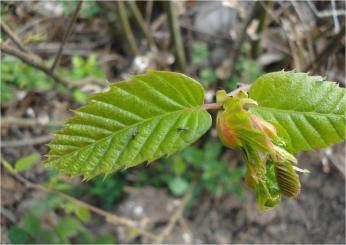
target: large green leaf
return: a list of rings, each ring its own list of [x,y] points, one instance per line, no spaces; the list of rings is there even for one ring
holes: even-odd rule
[[[134,166],[146,161],[151,162],[165,155],[171,154],[184,148],[194,142],[206,132],[211,125],[211,116],[203,109],[204,99],[204,89],[198,82],[182,74],[171,72],[161,72],[155,71],[147,74],[135,76],[130,80],[112,85],[109,91],[95,95],[89,99],[87,105],[75,111],[75,116],[66,122],[65,127],[56,134],[54,140],[49,144],[50,150],[46,163],[56,167],[71,175],[83,175],[88,179],[102,173],[107,174],[122,168]]]
[[[309,76],[305,73],[287,72],[281,71],[266,74],[257,79],[252,86],[250,92],[250,97],[258,102],[259,106],[251,108],[252,112],[262,118],[280,125],[286,130],[291,139],[292,147],[291,151],[296,152],[303,150],[310,150],[318,148],[323,148],[335,143],[342,142],[345,138],[345,89],[340,87],[335,83],[324,81],[323,77],[315,76]]]

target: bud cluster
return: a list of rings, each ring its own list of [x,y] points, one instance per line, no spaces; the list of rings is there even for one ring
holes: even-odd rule
[[[251,112],[250,108],[257,106],[257,102],[249,98],[247,93],[243,91],[238,92],[238,94],[231,96],[227,95],[225,90],[217,91],[217,101],[222,107],[217,116],[217,130],[219,138],[224,145],[230,148],[242,151],[247,167],[245,179],[249,187],[255,190],[257,203],[262,211],[275,206],[279,203],[282,195],[289,197],[298,197],[301,188],[299,177],[295,171],[307,172],[296,167],[297,161],[295,157],[286,150],[284,140],[279,137],[275,125],[260,118]]]

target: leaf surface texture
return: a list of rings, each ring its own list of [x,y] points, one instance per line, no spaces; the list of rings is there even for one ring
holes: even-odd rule
[[[202,108],[204,101],[204,89],[198,82],[180,73],[154,71],[147,74],[135,76],[131,80],[111,85],[109,91],[97,94],[89,99],[87,105],[75,111],[75,116],[66,122],[64,128],[57,132],[53,141],[49,144],[50,150],[46,163],[59,169],[71,175],[83,175],[88,179],[100,174],[108,174],[119,169],[131,167],[146,161],[150,162],[183,149],[201,137],[211,127],[211,118],[209,113]]]
[[[250,97],[258,102],[259,106],[251,108],[251,112],[266,120],[276,123],[286,130],[291,139],[292,149],[288,149],[293,152],[297,152],[303,150],[309,150],[326,147],[336,143],[342,142],[345,138],[345,89],[339,87],[336,83],[324,81],[323,77],[315,76],[310,76],[305,73],[296,73],[292,71],[288,72],[281,71],[266,74],[257,79],[252,86],[249,93]]]

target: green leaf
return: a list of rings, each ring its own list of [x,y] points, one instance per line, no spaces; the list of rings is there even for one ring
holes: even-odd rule
[[[15,164],[15,169],[20,172],[26,170],[30,168],[34,165],[38,163],[40,159],[40,154],[36,153],[34,153],[19,159]]]
[[[55,195],[53,194],[49,194],[31,210],[32,213],[38,216],[39,215],[41,215],[47,212],[60,206],[63,202],[63,200]]]
[[[69,217],[61,220],[60,221],[57,225],[56,228],[57,233],[63,238],[68,238],[74,236],[79,232],[84,230],[84,228],[80,222],[77,219]]]
[[[188,188],[188,183],[185,179],[178,177],[169,181],[168,185],[170,190],[171,190],[174,195],[179,196],[183,195],[187,190]]]
[[[72,62],[73,68],[77,69],[78,68],[82,68],[84,65],[84,59],[81,57],[77,56],[73,56],[72,58]]]
[[[41,229],[41,225],[40,221],[36,216],[31,213],[26,213],[24,219],[23,227],[26,231],[28,233],[33,237],[35,237]]]
[[[202,42],[195,42],[194,44],[193,42],[192,53],[192,63],[195,64],[199,64],[204,62],[207,61],[209,54],[208,47],[206,43]]]
[[[100,174],[108,174],[119,169],[135,166],[146,161],[150,162],[183,149],[194,142],[206,132],[211,125],[211,116],[206,110],[202,108],[204,100],[204,89],[198,82],[180,73],[154,71],[147,74],[135,76],[131,80],[114,84],[109,91],[98,94],[89,99],[87,105],[75,111],[76,116],[67,121],[64,128],[56,133],[55,138],[49,145],[51,149],[46,162],[49,166],[54,166],[71,175],[83,175],[88,179]]]
[[[116,242],[115,238],[111,235],[101,235],[99,236],[95,239],[93,243],[96,244],[115,244]]]
[[[177,156],[173,159],[173,166],[172,164],[173,172],[176,174],[174,175],[180,176],[184,174],[186,170],[186,164],[180,156],[179,155]]]
[[[83,104],[86,102],[87,98],[87,94],[79,89],[74,89],[72,92],[72,96],[75,102]]]
[[[9,173],[13,175],[16,174],[17,171],[15,169],[7,160],[3,159],[1,159],[1,161],[4,167]]]
[[[94,240],[94,239],[90,231],[86,230],[87,231],[81,232],[78,236],[78,242],[81,244],[99,244],[92,241]]]
[[[60,239],[56,234],[51,228],[47,228],[49,229],[43,229],[39,232],[41,233],[35,237],[35,243],[38,244],[63,244],[64,240]]]
[[[27,244],[34,243],[34,240],[24,229],[14,226],[12,227],[11,227],[8,234],[9,240],[10,240],[12,244]]]
[[[79,206],[75,213],[76,213],[76,216],[81,220],[85,222],[89,222],[90,220],[91,215],[89,210],[87,208],[80,206]]]
[[[286,130],[291,139],[292,147],[291,152],[297,152],[303,150],[310,150],[318,148],[323,148],[336,143],[342,142],[345,138],[345,89],[332,82],[326,82],[322,77],[316,76],[309,76],[304,73],[296,73],[292,71],[288,72],[281,71],[266,74],[257,79],[252,86],[250,92],[250,97],[258,102],[259,106],[251,108],[251,112],[268,121],[276,123]]]
[[[99,198],[103,207],[107,209],[111,209],[114,205],[114,204],[120,200],[123,194],[123,188],[125,184],[125,181],[123,177],[119,173],[113,175],[106,178],[102,178],[101,176],[94,179],[91,186],[90,192],[98,198]]]
[[[204,68],[206,69],[202,69],[199,73],[199,77],[201,81],[205,86],[209,86],[216,82],[217,78],[217,76],[214,70],[210,68]]]

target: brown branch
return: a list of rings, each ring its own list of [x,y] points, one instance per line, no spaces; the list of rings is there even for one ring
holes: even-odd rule
[[[58,196],[63,199],[71,201],[105,218],[107,222],[114,224],[132,228],[136,230],[140,234],[148,238],[156,240],[157,236],[139,227],[136,222],[125,217],[115,215],[106,211],[91,205],[83,201],[77,199],[71,196],[65,194],[61,192],[44,186],[39,184],[34,183],[26,179],[16,172],[12,171],[6,171],[10,174],[15,178],[26,185],[27,187],[42,191],[48,193],[54,194]],[[2,163],[6,170],[6,167],[4,163],[4,159],[2,159]]]
[[[16,57],[29,65],[30,65],[42,71],[52,78],[58,83],[68,85],[72,84],[69,81],[62,77],[56,74],[52,73],[50,68],[43,60],[36,56],[25,53],[22,51],[16,49],[2,42],[1,41],[0,47],[2,52],[3,52]]]
[[[170,30],[171,36],[174,46],[177,60],[179,67],[182,71],[184,71],[186,67],[186,61],[184,48],[183,44],[177,15],[173,5],[173,2],[169,0],[170,1],[164,1],[163,3],[165,8],[168,24]]]
[[[221,108],[222,106],[221,104],[215,103],[211,103],[209,104],[205,104],[203,105],[203,109],[208,110],[216,110]]]
[[[148,27],[150,25],[150,21],[152,13],[153,7],[153,0],[147,0],[146,3],[146,22]]]
[[[79,0],[77,4],[76,8],[72,17],[68,25],[67,29],[65,33],[62,41],[57,54],[55,58],[54,62],[51,68],[51,73],[52,71],[53,75],[55,70],[59,64],[62,54],[63,49],[66,42],[72,31],[72,29],[76,21],[77,17],[82,5],[83,1],[84,0]]]
[[[45,135],[41,136],[33,138],[23,138],[25,139],[6,141],[2,140],[0,147],[0,148],[19,147],[31,145],[37,145],[46,143],[52,140],[53,136],[51,135]]]
[[[131,29],[127,14],[124,4],[124,2],[123,0],[119,0],[118,2],[117,0],[118,13],[122,28],[129,46],[131,53],[134,56],[140,53],[136,43],[133,33]]]
[[[265,7],[263,7],[263,5],[268,6],[270,9],[272,5],[272,4],[271,0],[270,2],[263,1],[265,2],[260,2],[260,6],[258,6],[259,23],[256,31],[257,35],[257,39],[253,42],[252,52],[252,56],[253,58],[257,58],[259,54],[261,47],[261,38],[260,36],[261,34],[264,30],[266,26],[267,18],[267,12]]]
[[[154,40],[150,34],[148,25],[147,24],[139,10],[139,9],[135,1],[127,1],[127,3],[129,6],[138,25],[146,38],[149,45],[153,47],[155,47],[155,43]]]
[[[1,28],[8,36],[19,49],[24,52],[31,53],[30,50],[29,50],[23,45],[21,41],[13,31],[2,21],[0,21]]]
[[[338,34],[334,36],[322,51],[317,55],[315,60],[304,68],[304,71],[307,71],[311,69],[314,71],[321,65],[322,61],[327,59],[328,57],[334,53],[336,49],[340,47],[339,43],[345,35],[345,26],[343,26]]]
[[[260,1],[256,1],[251,11],[247,17],[244,23],[239,27],[240,33],[240,35],[236,42],[234,46],[234,51],[232,59],[231,57],[232,62],[230,72],[231,77],[233,75],[234,75],[235,68],[239,58],[241,51],[242,44],[243,44],[246,37],[246,33],[247,29],[251,22],[255,17],[257,10],[258,9],[260,5]]]
[[[63,125],[63,122],[61,121],[56,121],[40,122],[38,119],[34,118],[26,118],[8,117],[3,117],[1,120],[1,127],[10,127],[15,126],[24,127],[43,126],[59,126]]]
[[[186,209],[187,204],[191,197],[195,186],[195,182],[192,182],[189,187],[182,200],[181,201],[180,206],[179,206],[171,217],[167,225],[163,230],[157,237],[154,242],[154,244],[162,244],[165,238],[170,234],[173,229],[175,225],[179,219],[183,214],[185,207]]]

